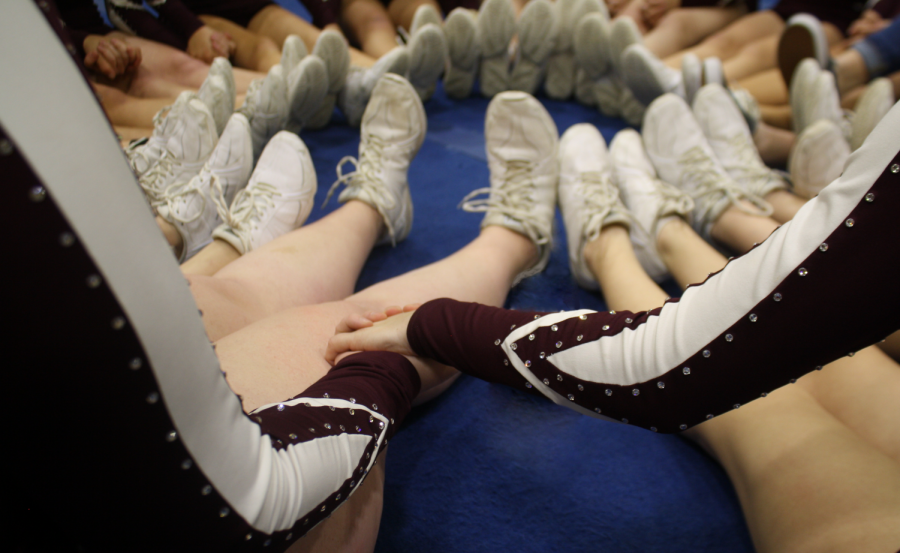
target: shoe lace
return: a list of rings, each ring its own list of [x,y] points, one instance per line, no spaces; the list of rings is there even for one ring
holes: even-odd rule
[[[218,176],[204,171],[202,174],[192,179],[187,183],[180,183],[171,185],[167,187],[163,195],[163,201],[168,205],[170,217],[176,221],[183,224],[187,224],[192,222],[199,218],[206,209],[207,198],[201,192],[201,188],[208,182],[221,193],[221,187]],[[196,193],[203,202],[200,209],[195,210],[193,216],[186,218],[180,216],[176,207],[177,202],[182,198],[192,195]],[[211,198],[218,209],[219,204],[216,200],[216,195],[214,193]]]
[[[727,140],[728,145],[731,151],[737,152],[737,158],[735,164],[726,168],[735,180],[747,184],[754,182],[767,183],[773,181],[784,181],[778,173],[764,165],[755,153],[755,147],[743,133],[736,133]]]
[[[550,243],[550,236],[543,235],[538,228],[532,221],[533,194],[535,187],[532,175],[537,165],[533,161],[517,160],[511,160],[506,162],[505,170],[500,178],[502,182],[499,186],[477,189],[465,196],[458,206],[465,211],[474,213],[491,211],[500,213],[520,223],[523,227],[528,237],[539,246]],[[485,194],[489,197],[477,199],[477,197]]]
[[[643,234],[645,238],[652,241],[658,230],[659,221],[666,216],[676,214],[683,216],[691,213],[694,208],[694,200],[687,194],[675,187],[658,179],[654,175],[654,185],[649,193],[658,208],[653,220],[653,226],[647,230],[638,220],[632,220],[639,234]],[[632,174],[637,178],[647,178],[646,174],[641,170],[625,166],[621,166],[617,168],[620,180],[627,181]]]
[[[383,152],[385,145],[381,139],[372,135],[367,135],[363,141],[363,145],[360,149],[360,157],[346,156],[339,161],[336,171],[338,179],[331,185],[322,206],[324,207],[341,184],[345,185],[349,189],[355,189],[357,195],[363,191],[368,196],[377,212],[383,217],[392,245],[396,246],[395,231],[387,211],[393,209],[397,204],[397,200],[379,176],[380,170],[383,166]],[[343,168],[348,163],[353,165],[354,170],[348,173],[344,173]]]
[[[721,172],[717,171],[713,159],[701,146],[694,146],[683,153],[678,163],[686,169],[683,175],[683,184],[695,192],[691,194],[697,206],[701,208],[701,220],[708,220],[711,212],[717,203],[720,195],[726,196],[731,204],[747,214],[769,216],[772,212],[772,206],[757,196],[745,192],[732,182],[727,179],[723,179]],[[759,209],[750,209],[742,200],[746,200]]]
[[[282,195],[274,185],[260,181],[255,182],[253,186],[240,190],[235,197],[230,208],[225,204],[222,183],[214,174],[212,185],[214,191],[212,198],[218,213],[223,222],[230,227],[236,236],[240,239],[245,251],[250,251],[249,239],[251,227],[262,218],[266,211],[276,207],[274,198]]]
[[[152,206],[157,206],[164,202],[168,188],[163,188],[163,185],[171,180],[175,163],[175,160],[168,150],[163,150],[159,160],[138,180]]]
[[[581,173],[576,188],[579,197],[583,198],[586,210],[592,214],[586,223],[584,232],[586,237],[589,241],[598,237],[604,222],[612,211],[618,206],[623,214],[633,223],[633,219],[627,211],[621,208],[619,189],[613,183],[609,174],[595,171]]]

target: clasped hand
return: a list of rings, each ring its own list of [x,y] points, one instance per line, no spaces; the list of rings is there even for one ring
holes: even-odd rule
[[[344,318],[336,327],[335,334],[329,341],[326,349],[325,358],[333,366],[342,355],[349,352],[372,351],[387,351],[409,356],[414,356],[407,338],[407,328],[413,312],[420,304],[414,304],[403,307],[389,307],[383,312],[368,312],[364,314],[353,314]]]

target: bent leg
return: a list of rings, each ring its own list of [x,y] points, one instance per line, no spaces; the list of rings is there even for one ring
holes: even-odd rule
[[[251,32],[231,21],[219,17],[208,15],[199,15],[200,19],[207,25],[216,30],[230,34],[236,43],[236,49],[233,55],[234,65],[255,71],[267,73],[271,67],[279,63],[281,56],[281,49],[270,38]]]
[[[151,98],[141,98],[129,95],[115,88],[100,84],[92,83],[95,92],[104,110],[112,123],[121,126],[148,129],[147,134],[152,131],[154,124],[153,120],[155,115],[164,108],[174,103],[175,97]]]
[[[695,45],[715,32],[732,23],[746,12],[746,8],[742,7],[686,8],[679,8],[671,10],[661,19],[657,25],[644,36],[644,45],[659,58],[663,59]]]
[[[783,20],[769,9],[753,13],[740,18],[720,31],[712,35],[695,47],[679,53],[665,60],[667,64],[673,67],[680,68],[681,57],[686,53],[692,53],[703,59],[710,57],[719,57],[723,62],[738,54],[743,47],[752,42],[762,38],[779,35],[785,26]]]
[[[360,45],[363,52],[375,58],[379,58],[397,46],[397,35],[393,24],[387,11],[381,3],[376,0],[342,0],[342,17],[344,26],[348,29],[352,36],[350,38]]]

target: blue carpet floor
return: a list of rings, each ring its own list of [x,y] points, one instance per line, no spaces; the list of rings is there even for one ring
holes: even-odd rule
[[[389,449],[383,520],[376,550],[381,553],[456,552],[691,552],[753,552],[753,548],[734,490],[721,468],[698,448],[679,437],[656,435],[641,429],[584,417],[539,399],[463,376],[445,395],[413,411]],[[371,255],[358,284],[360,288],[445,257],[476,237],[481,217],[456,208],[467,192],[488,185],[482,124],[488,101],[479,97],[457,102],[446,97],[441,88],[427,105],[428,137],[408,173],[416,216],[411,236],[396,248],[379,248]],[[558,215],[554,249],[547,271],[520,284],[509,296],[507,307],[550,311],[575,308],[605,309],[601,296],[577,288],[568,269],[565,237]],[[357,154],[359,132],[338,121],[323,131],[302,133],[317,167],[319,188],[313,221],[339,206],[334,198],[324,210],[320,208],[341,156]],[[561,132],[577,122],[596,124],[608,142],[624,124],[577,105],[542,99]],[[675,295],[678,289],[670,284],[666,291]]]

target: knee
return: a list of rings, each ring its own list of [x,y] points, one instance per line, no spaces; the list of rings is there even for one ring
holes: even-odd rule
[[[192,74],[196,72],[208,72],[209,66],[201,61],[183,52],[173,49],[169,49],[167,64],[173,74],[180,75]]]
[[[740,49],[740,43],[726,30],[717,32],[705,40],[700,45],[709,56],[725,57],[730,55]]]
[[[674,9],[663,15],[655,27],[655,29],[664,29],[668,31],[682,36],[686,35],[692,26],[689,14],[681,9]]]
[[[276,43],[270,38],[260,35],[256,41],[255,52],[258,57],[261,57],[273,53],[277,54],[280,53],[280,49]]]

